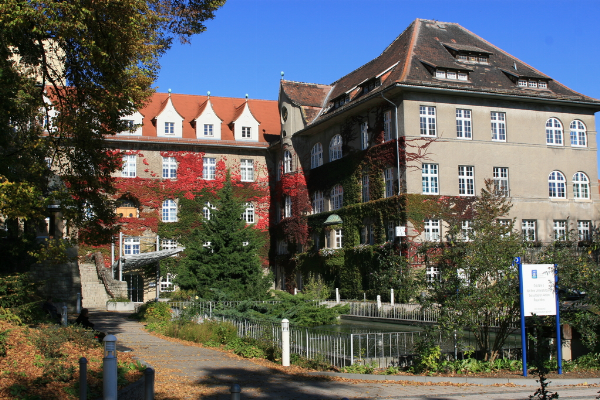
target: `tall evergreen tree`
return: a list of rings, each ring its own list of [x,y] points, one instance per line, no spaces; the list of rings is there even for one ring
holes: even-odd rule
[[[247,225],[242,216],[245,208],[243,200],[237,199],[234,195],[229,171],[224,186],[217,194],[216,208],[210,212],[210,218],[204,220],[202,226],[194,230],[186,245],[186,257],[179,263],[176,283],[181,289],[196,290],[199,296],[205,299],[213,299],[224,298],[233,300],[260,299],[265,297],[271,284],[271,277],[265,274],[257,251],[263,243],[253,226]]]

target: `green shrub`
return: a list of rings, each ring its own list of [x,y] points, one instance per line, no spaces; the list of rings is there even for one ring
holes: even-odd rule
[[[206,321],[199,324],[189,321],[178,321],[166,324],[161,331],[164,335],[198,343],[208,344],[210,342],[217,345],[226,344],[237,338],[237,329],[231,323],[218,321]]]
[[[253,339],[247,338],[242,339],[236,338],[227,344],[226,348],[233,350],[234,353],[241,356],[245,358],[265,358],[266,356],[265,351],[261,347],[259,342]]]
[[[94,332],[84,328],[78,325],[74,325],[65,327],[53,325],[41,325],[39,328],[31,331],[31,335],[33,343],[46,358],[60,358],[64,355],[59,351],[62,344],[69,342],[84,348],[97,347],[102,346],[94,336]]]
[[[153,300],[148,302],[141,306],[137,314],[137,316],[140,320],[149,322],[166,321],[171,321],[171,310],[168,304],[164,302],[157,302]]]
[[[311,369],[320,371],[324,371],[331,370],[331,365],[327,362],[323,356],[319,354],[313,359],[308,359],[296,353],[292,353],[290,356],[290,362],[291,364],[299,366],[303,368]]]
[[[587,370],[596,370],[600,369],[600,353],[590,353],[580,357],[576,359],[574,363],[577,368]]]
[[[344,367],[340,370],[345,373],[367,374],[372,374],[374,371],[375,367],[372,363],[370,364],[355,363],[353,365],[345,367]]]

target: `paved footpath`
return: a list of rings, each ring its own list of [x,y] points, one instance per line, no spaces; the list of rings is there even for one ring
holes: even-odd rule
[[[162,393],[163,397],[170,399],[230,400],[229,387],[237,382],[242,388],[241,399],[329,400],[352,399],[452,400],[457,399],[524,400],[533,394],[538,385],[534,379],[515,379],[509,382],[505,379],[447,378],[347,374],[335,373],[314,373],[310,378],[285,374],[276,369],[256,364],[248,360],[233,358],[220,351],[168,341],[149,334],[139,322],[127,319],[128,313],[108,312],[92,308],[89,315],[98,330],[117,336],[118,351],[131,351],[139,359],[143,360],[155,368],[157,375],[166,374],[178,376],[196,384],[218,389],[218,394],[186,396]],[[571,379],[553,379],[549,389],[558,393],[561,399],[577,400],[581,399],[594,400],[600,390],[600,383],[600,379],[579,380]],[[327,375],[336,376],[345,380],[328,380]],[[424,384],[406,384],[407,380],[418,381]]]

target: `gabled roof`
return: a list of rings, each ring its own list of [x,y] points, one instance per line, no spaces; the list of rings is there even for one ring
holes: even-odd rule
[[[307,119],[308,123],[315,122],[326,116],[330,102],[348,93],[361,94],[355,88],[374,78],[381,76],[381,84],[369,93],[380,91],[397,84],[442,88],[475,92],[499,93],[508,95],[593,103],[600,104],[600,100],[589,97],[572,90],[466,29],[458,24],[420,19],[416,19],[379,56],[329,85],[304,84],[299,82],[282,81],[282,89],[294,103],[302,107],[320,107],[319,113],[312,111],[312,115],[320,114],[315,120]],[[443,68],[468,72],[468,81],[440,79],[435,78],[435,68]],[[535,89],[527,87],[519,87],[514,81],[519,78],[527,78],[543,80],[548,86],[543,89]],[[454,56],[458,53],[465,54],[480,54],[488,59],[487,63],[462,61]],[[350,98],[351,103],[359,96]]]
[[[268,143],[265,135],[275,135],[279,138],[280,132],[280,121],[277,101],[248,99],[247,104],[253,115],[260,123],[258,142]],[[184,118],[183,125],[183,138],[196,139],[195,127],[191,123],[205,110],[208,100],[208,96],[178,94],[171,93],[171,100],[175,109]],[[222,120],[221,127],[221,140],[226,141],[234,141],[234,132],[229,124],[234,121],[239,112],[246,103],[246,99],[210,96],[210,102],[217,116]],[[146,106],[139,110],[145,117],[143,127],[142,136],[149,137],[156,137],[156,128],[151,122],[163,109],[169,97],[169,93],[154,93]]]
[[[310,123],[319,113],[324,106],[332,87],[328,85],[315,84],[281,80],[280,89],[290,100],[294,104],[300,107],[305,121],[306,123]]]

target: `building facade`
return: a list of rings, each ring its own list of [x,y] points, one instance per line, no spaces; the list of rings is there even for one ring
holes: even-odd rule
[[[594,112],[600,110],[600,101],[575,92],[457,24],[417,19],[377,57],[328,86],[283,80],[280,85],[279,106],[282,133],[279,145],[272,147],[279,180],[300,182],[295,191],[286,190],[290,185],[275,183],[274,205],[275,231],[283,234],[275,246],[275,261],[290,286],[298,283],[297,260],[308,252],[315,254],[313,264],[326,273],[357,258],[362,246],[380,245],[397,239],[397,226],[405,228],[406,240],[411,244],[444,240],[446,227],[443,220],[429,212],[424,204],[433,199],[450,197],[467,200],[476,197],[489,179],[496,192],[511,199],[513,206],[508,217],[527,240],[542,243],[563,239],[572,231],[583,241],[589,241],[599,219]],[[305,237],[293,236],[285,226],[302,212],[309,214]],[[348,264],[344,273],[335,272],[341,288],[345,274],[365,274]],[[329,262],[338,247],[343,255],[333,263]],[[466,236],[469,229],[469,219],[462,222]]]

